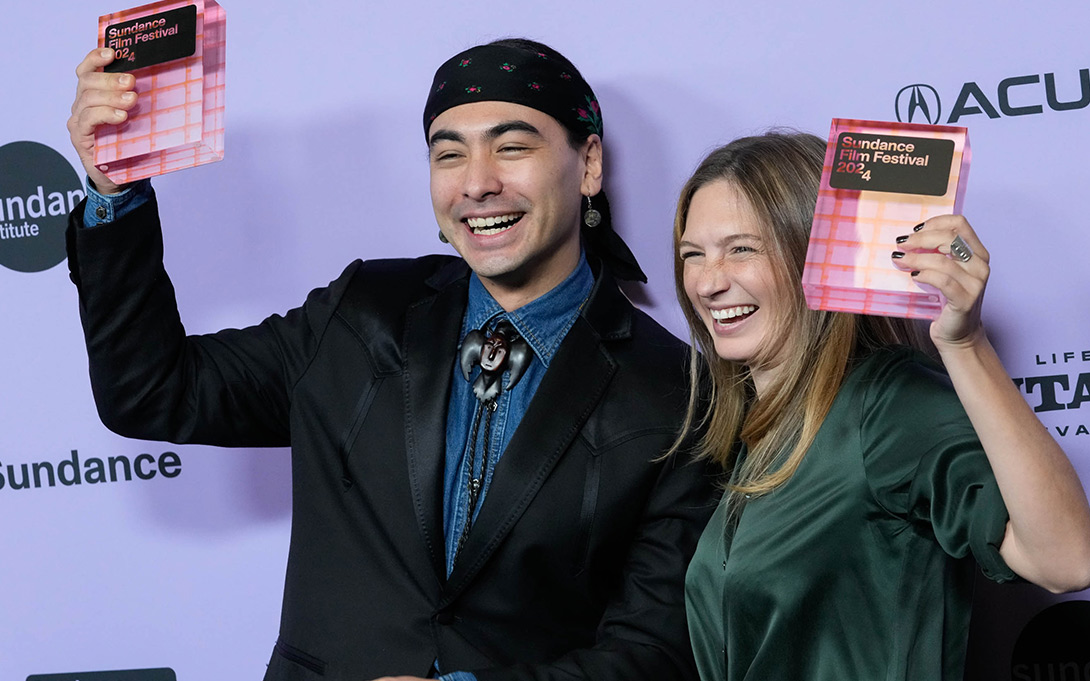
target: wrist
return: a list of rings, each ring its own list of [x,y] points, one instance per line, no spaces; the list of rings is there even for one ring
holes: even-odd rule
[[[89,190],[94,192],[103,197],[113,197],[125,193],[132,187],[134,183],[127,183],[120,185],[115,184],[107,179],[104,181],[95,182],[88,174],[87,179],[87,186]]]
[[[974,330],[968,334],[957,339],[952,340],[931,334],[931,339],[936,349],[941,356],[965,353],[975,353],[984,348],[990,346],[990,342],[982,324],[978,324]]]
[[[952,342],[935,341],[935,347],[942,362],[952,377],[956,371],[959,375],[980,377],[978,372],[983,371],[987,372],[995,368],[997,364],[1001,367],[1001,363],[983,328],[979,329],[965,338]]]

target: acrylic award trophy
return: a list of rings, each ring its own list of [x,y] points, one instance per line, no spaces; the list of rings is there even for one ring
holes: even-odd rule
[[[916,225],[934,216],[961,212],[971,157],[967,129],[960,127],[833,119],[802,279],[805,297],[810,308],[910,318],[935,319],[946,301],[936,289],[917,282],[909,273],[894,266],[890,253],[897,249],[896,236],[910,234]]]
[[[115,49],[116,59],[104,69],[109,72],[130,72],[136,78],[137,104],[129,113],[129,118],[121,125],[102,125],[96,131],[94,162],[114,182],[120,184],[220,160],[224,154],[225,12],[214,0],[163,1],[99,17],[98,45]]]

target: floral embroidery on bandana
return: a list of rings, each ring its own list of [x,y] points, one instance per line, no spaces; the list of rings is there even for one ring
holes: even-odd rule
[[[485,100],[502,101],[529,106],[550,115],[569,131],[581,137],[591,134],[604,135],[604,117],[594,92],[577,71],[564,67],[561,61],[544,50],[531,50],[490,44],[475,47],[452,57],[436,71],[425,108],[425,135],[430,128],[430,121],[427,116],[461,104]]]
[[[587,102],[588,108],[577,108],[576,113],[579,120],[587,123],[587,128],[593,133],[602,135],[602,121],[600,113],[600,108],[597,101],[593,99],[588,95],[585,98]]]

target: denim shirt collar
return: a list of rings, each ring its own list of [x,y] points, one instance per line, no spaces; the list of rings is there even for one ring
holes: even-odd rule
[[[594,278],[585,257],[582,253],[574,270],[565,280],[548,292],[514,311],[506,312],[506,316],[533,349],[535,355],[547,368],[557,348],[568,332],[590,294],[594,284]],[[467,306],[463,326],[463,336],[471,330],[480,328],[504,311],[487,290],[474,272],[470,277]]]

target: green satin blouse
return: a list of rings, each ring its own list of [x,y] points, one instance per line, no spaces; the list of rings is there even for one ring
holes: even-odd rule
[[[1016,577],[997,554],[1008,517],[985,454],[943,370],[920,353],[903,347],[876,352],[852,369],[796,474],[776,492],[748,501],[732,535],[726,530],[726,507],[722,502],[703,533],[686,577],[686,604],[692,642],[702,681],[937,681],[962,679],[972,597],[973,559],[996,582]]]

